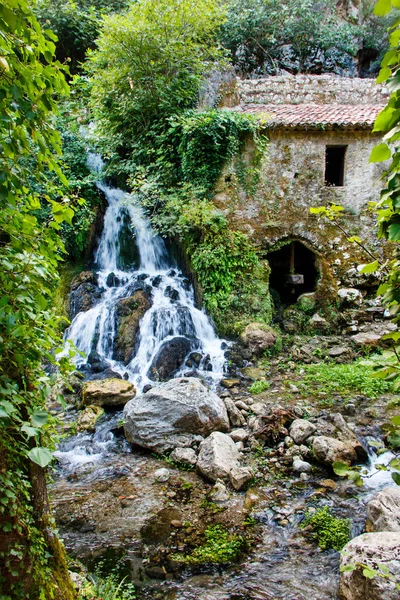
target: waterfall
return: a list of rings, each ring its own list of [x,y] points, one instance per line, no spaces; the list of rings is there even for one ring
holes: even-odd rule
[[[66,333],[66,340],[70,340],[85,356],[76,356],[74,360],[78,368],[85,368],[88,355],[94,351],[112,370],[133,382],[139,391],[147,384],[155,384],[149,376],[151,368],[163,345],[176,338],[186,338],[188,354],[195,352],[200,356],[195,374],[216,382],[223,376],[225,360],[224,356],[225,342],[217,337],[212,324],[205,312],[196,308],[193,287],[169,255],[163,239],[155,234],[148,219],[144,215],[141,207],[132,196],[119,189],[110,187],[103,182],[98,182],[98,188],[105,194],[108,204],[104,217],[103,231],[94,257],[98,285],[100,289],[100,297],[92,308],[76,315]],[[115,360],[115,343],[118,321],[117,312],[118,302],[131,296],[134,291],[145,287],[153,303],[140,321],[135,353],[128,364]],[[120,252],[121,233],[128,216],[135,234],[131,244],[136,244],[140,261],[137,269],[121,267]],[[90,154],[87,162],[91,169],[99,173],[104,165],[98,155]],[[182,375],[189,370],[184,361],[181,366],[173,375]]]

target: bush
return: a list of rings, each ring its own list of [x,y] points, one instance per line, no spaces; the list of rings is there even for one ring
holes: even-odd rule
[[[258,380],[253,383],[249,388],[249,392],[256,395],[261,393],[270,389],[270,384],[268,381]]]
[[[308,513],[301,526],[308,529],[308,535],[317,542],[318,546],[323,550],[332,549],[339,551],[347,544],[350,539],[350,519],[335,518],[329,511],[328,507],[324,507],[316,510],[314,514]]]

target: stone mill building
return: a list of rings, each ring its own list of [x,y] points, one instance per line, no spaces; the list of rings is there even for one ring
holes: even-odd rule
[[[338,287],[368,286],[368,278],[357,273],[357,265],[371,260],[356,244],[348,242],[347,237],[357,235],[374,251],[380,252],[375,229],[376,216],[367,211],[369,203],[378,200],[381,187],[382,165],[368,162],[371,151],[380,135],[372,132],[374,120],[387,101],[387,91],[370,79],[346,78],[330,75],[313,76],[307,75],[292,76],[288,75],[252,80],[238,81],[235,90],[224,101],[230,109],[256,115],[269,142],[259,166],[259,177],[256,189],[249,193],[227,169],[219,182],[215,202],[228,215],[236,227],[247,233],[265,254],[271,268],[270,283],[281,295],[284,302],[293,302],[301,293],[323,290],[324,296],[334,296]],[[310,207],[327,206],[331,203],[341,205],[345,210],[340,223],[345,232],[328,221],[323,221],[310,213]],[[241,158],[249,169],[254,159],[255,149],[249,141]],[[303,279],[289,289],[284,278],[293,273],[302,275]]]

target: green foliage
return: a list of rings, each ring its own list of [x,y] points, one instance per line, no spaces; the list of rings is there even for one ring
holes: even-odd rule
[[[320,363],[316,364],[304,365],[305,373],[303,379],[304,384],[309,388],[316,390],[320,389],[326,393],[340,395],[343,397],[347,397],[353,394],[363,394],[370,398],[376,398],[390,391],[392,385],[387,380],[374,378],[374,368],[364,360],[359,360],[352,363],[345,364]]]
[[[221,40],[225,47],[230,50],[232,60],[237,70],[244,75],[253,72],[274,74],[281,68],[294,72],[312,72],[317,73],[336,70],[348,66],[350,61],[356,56],[363,30],[358,24],[347,22],[339,18],[336,11],[336,4],[333,0],[316,2],[312,0],[231,0],[228,5],[227,19],[222,28]],[[369,47],[373,45],[372,32],[368,30]]]
[[[0,123],[0,443],[0,486],[2,493],[0,508],[0,560],[5,566],[0,577],[0,586],[4,594],[10,594],[12,598],[55,597],[57,586],[64,598],[73,598],[67,575],[62,575],[63,554],[51,529],[52,523],[46,514],[45,489],[38,489],[43,475],[42,469],[51,459],[51,420],[45,410],[45,403],[51,393],[52,379],[44,373],[42,365],[46,362],[65,370],[69,367],[65,358],[57,362],[53,351],[61,341],[56,334],[57,319],[52,310],[53,289],[57,282],[57,265],[63,254],[59,233],[64,221],[71,222],[73,214],[67,199],[59,202],[47,196],[41,199],[36,189],[45,185],[46,172],[54,173],[65,186],[57,156],[60,152],[60,137],[54,125],[55,98],[68,92],[61,65],[53,61],[55,46],[52,32],[42,32],[27,3],[23,0],[5,0],[0,7],[1,36],[0,41],[0,108],[2,116]],[[41,200],[48,203],[48,220],[40,224],[36,215],[41,206]]]
[[[268,381],[260,380],[259,381],[255,381],[249,388],[249,392],[256,395],[261,393],[270,389],[270,384]]]
[[[199,546],[189,555],[179,554],[171,555],[171,559],[180,563],[193,565],[206,563],[225,564],[232,562],[238,558],[245,544],[244,538],[236,534],[231,534],[220,525],[214,525],[206,528],[204,533],[205,537],[205,541],[203,545]]]
[[[135,600],[136,598],[135,588],[133,584],[126,581],[125,577],[122,581],[117,569],[105,576],[98,567],[95,574],[88,576],[88,582],[79,593],[77,600]]]
[[[95,48],[95,41],[99,31],[102,15],[123,9],[126,4],[126,0],[81,0],[77,2],[70,0],[38,0],[35,9],[35,13],[42,26],[49,28],[57,35],[56,48],[56,56],[59,61],[69,63],[71,73],[76,73],[84,60],[87,50]]]
[[[335,518],[330,512],[327,506],[318,509],[313,513],[307,513],[302,524],[302,528],[307,528],[307,532],[310,537],[317,542],[318,546],[323,550],[332,549],[339,551],[347,544],[350,539],[350,519]]]
[[[88,68],[92,77],[92,104],[97,125],[103,141],[104,148],[112,166],[118,163],[118,169],[136,176],[140,167],[152,165],[163,155],[166,163],[169,159],[169,148],[163,147],[160,138],[170,127],[169,118],[195,105],[203,76],[211,67],[211,61],[217,61],[222,57],[216,43],[216,33],[223,19],[223,11],[217,2],[210,0],[144,0],[133,5],[126,14],[105,17],[97,44],[97,50],[90,54]]]

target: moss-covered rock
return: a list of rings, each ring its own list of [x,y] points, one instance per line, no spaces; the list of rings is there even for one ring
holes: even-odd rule
[[[126,365],[132,360],[135,350],[140,321],[146,312],[151,306],[151,301],[148,294],[143,290],[137,290],[133,295],[120,301],[117,307],[118,324],[117,329],[117,333],[115,341],[114,359],[123,361]]]

